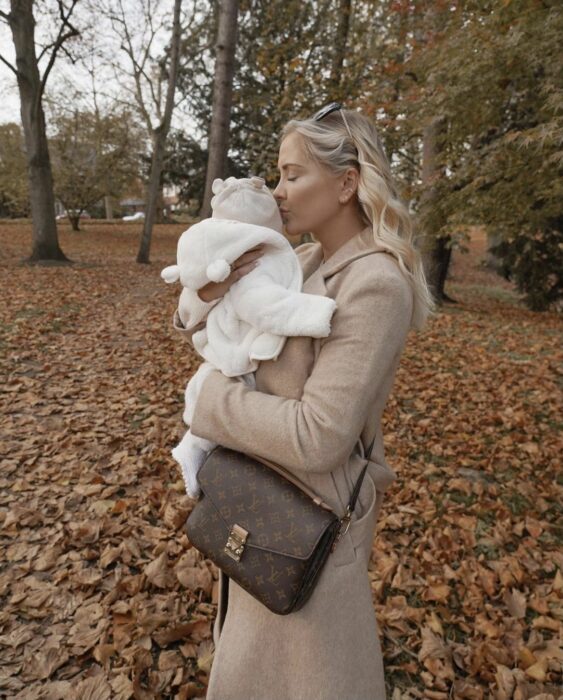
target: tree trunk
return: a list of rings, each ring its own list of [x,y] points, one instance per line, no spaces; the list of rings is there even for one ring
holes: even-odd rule
[[[150,247],[152,236],[152,230],[157,220],[158,208],[158,203],[161,186],[160,182],[165,152],[165,141],[166,137],[162,138],[162,132],[159,127],[155,131],[153,139],[153,149],[151,161],[151,167],[149,179],[146,190],[145,200],[146,202],[144,223],[140,246],[137,258],[137,263],[149,263]]]
[[[208,218],[211,214],[212,183],[215,179],[224,177],[226,170],[228,151],[230,119],[232,99],[232,85],[234,72],[235,54],[237,36],[238,0],[222,0],[220,4],[216,48],[216,61],[213,91],[212,114],[209,136],[208,159],[204,197],[200,213],[200,218]]]
[[[351,9],[351,0],[340,0],[338,12],[338,23],[336,31],[335,43],[330,82],[332,87],[332,97],[336,100],[341,100],[346,96],[341,94],[340,89],[343,65],[348,39]]]
[[[80,217],[75,215],[70,216],[70,214],[68,217],[71,224],[71,227],[73,231],[78,231],[80,230],[79,225]]]
[[[153,131],[153,149],[150,175],[146,195],[145,219],[137,259],[137,263],[149,263],[150,249],[153,228],[157,213],[163,163],[167,136],[169,131],[174,103],[174,97],[177,79],[181,34],[181,28],[180,19],[182,0],[175,0],[173,26],[170,53],[170,64],[168,80],[166,101],[162,121]]]
[[[24,133],[27,159],[33,236],[33,248],[29,261],[46,260],[69,261],[59,246],[56,224],[52,173],[45,128],[45,120],[42,105],[42,89],[35,48],[33,6],[33,0],[11,0],[11,10],[9,19],[16,55],[17,79],[21,104],[21,116]]]
[[[112,197],[108,195],[104,196],[105,217],[108,221],[109,220],[113,219],[113,204]]]
[[[164,202],[163,190],[160,186],[157,194],[156,213],[156,223],[167,223],[169,220],[167,208]]]
[[[452,301],[445,293],[444,289],[451,257],[451,236],[437,236],[435,231],[425,230],[421,250],[424,264],[426,277],[431,291],[437,303]],[[437,117],[424,129],[423,138],[422,182],[425,187],[425,191],[421,201],[422,208],[427,211],[434,207],[433,216],[434,221],[439,208],[434,184],[441,174],[437,163],[439,135],[445,124],[445,118]],[[435,227],[440,228],[440,220]]]
[[[502,234],[496,231],[492,232],[487,231],[487,247],[485,259],[485,263],[486,267],[506,277],[505,263],[499,257],[493,253],[491,249],[500,243],[503,238]]]

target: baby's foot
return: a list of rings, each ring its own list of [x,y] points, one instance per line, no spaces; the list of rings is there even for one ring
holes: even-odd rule
[[[197,474],[205,459],[208,453],[188,441],[184,440],[172,450],[172,455],[176,461],[180,464],[183,478],[187,494],[192,498],[197,499],[200,494],[200,487],[197,478]]]

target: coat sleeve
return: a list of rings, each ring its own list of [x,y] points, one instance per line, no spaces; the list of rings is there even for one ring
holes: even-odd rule
[[[233,308],[238,317],[259,331],[278,335],[324,337],[329,334],[331,317],[335,309],[335,301],[324,296],[294,291],[263,277],[260,284],[243,288],[232,297]],[[260,279],[257,275],[256,280]]]
[[[195,408],[191,429],[194,434],[242,452],[250,452],[284,466],[291,471],[330,472],[347,461],[367,421],[369,408],[388,381],[396,358],[401,354],[409,328],[413,301],[410,286],[400,273],[373,264],[357,267],[351,264],[336,296],[337,309],[333,317],[331,335],[321,341],[321,348],[311,374],[305,383],[301,400],[290,399],[253,390],[235,378],[229,378],[216,370],[211,371],[203,383]]]

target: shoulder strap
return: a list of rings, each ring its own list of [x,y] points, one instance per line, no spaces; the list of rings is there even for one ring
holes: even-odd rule
[[[358,478],[354,487],[350,501],[348,507],[350,513],[354,511],[356,502],[363,480],[367,467],[367,462],[363,469]],[[365,455],[367,460],[371,457],[371,453],[375,442],[375,435]]]

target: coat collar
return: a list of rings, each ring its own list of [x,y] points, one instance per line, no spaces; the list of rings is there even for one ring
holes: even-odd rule
[[[319,287],[324,287],[324,280],[341,270],[354,260],[375,252],[387,252],[383,247],[375,242],[371,226],[367,226],[341,246],[327,261],[323,263],[323,250],[320,242],[315,242],[310,254],[303,266],[303,275],[305,280],[314,276]]]

